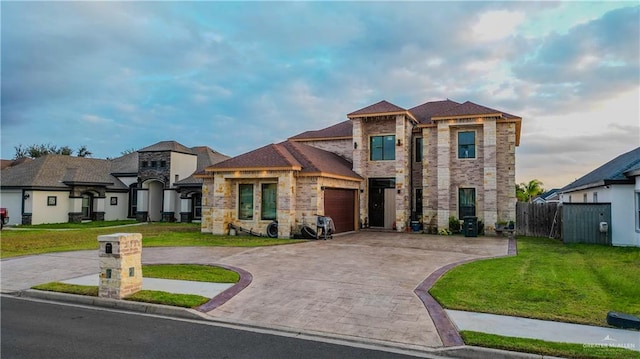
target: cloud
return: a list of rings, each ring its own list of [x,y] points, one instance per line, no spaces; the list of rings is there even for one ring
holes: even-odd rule
[[[524,13],[511,11],[499,10],[497,11],[490,11],[480,14],[476,23],[472,27],[473,36],[476,40],[483,41],[494,41],[502,39],[509,36],[512,36],[518,26],[524,21],[525,17]]]

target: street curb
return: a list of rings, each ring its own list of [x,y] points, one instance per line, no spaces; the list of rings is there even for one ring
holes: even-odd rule
[[[13,293],[13,296],[78,304],[96,306],[106,308],[124,310],[150,314],[189,319],[208,320],[208,316],[204,314],[192,309],[168,306],[156,304],[96,297],[63,293],[30,289]]]
[[[440,351],[444,355],[450,355],[453,357],[463,359],[483,359],[487,358],[498,359],[560,359],[562,358],[537,354],[525,353],[496,349],[472,346],[463,346],[465,347],[451,348],[446,348]]]

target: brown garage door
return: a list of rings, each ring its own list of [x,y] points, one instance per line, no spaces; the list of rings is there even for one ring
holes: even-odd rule
[[[336,228],[336,233],[351,231],[355,230],[355,210],[356,190],[344,189],[325,189],[324,196],[325,215],[331,217]]]

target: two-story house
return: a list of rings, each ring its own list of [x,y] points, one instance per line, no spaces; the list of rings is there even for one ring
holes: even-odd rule
[[[442,228],[447,227],[450,215],[456,217],[475,216],[489,224],[515,218],[515,147],[519,145],[521,118],[470,102],[460,103],[447,100],[430,102],[408,109],[383,101],[347,114],[348,120],[324,129],[304,132],[278,144],[269,145],[208,167],[200,177],[204,180],[202,232],[226,233],[229,223],[263,233],[270,221],[278,220],[278,236],[289,237],[315,215],[331,216],[338,232],[356,230],[363,227],[389,228],[404,231],[412,218]]]

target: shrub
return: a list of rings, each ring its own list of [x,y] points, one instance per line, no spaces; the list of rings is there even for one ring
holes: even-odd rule
[[[460,221],[454,216],[450,216],[449,219],[449,231],[453,233],[459,233],[461,228],[460,223]]]

